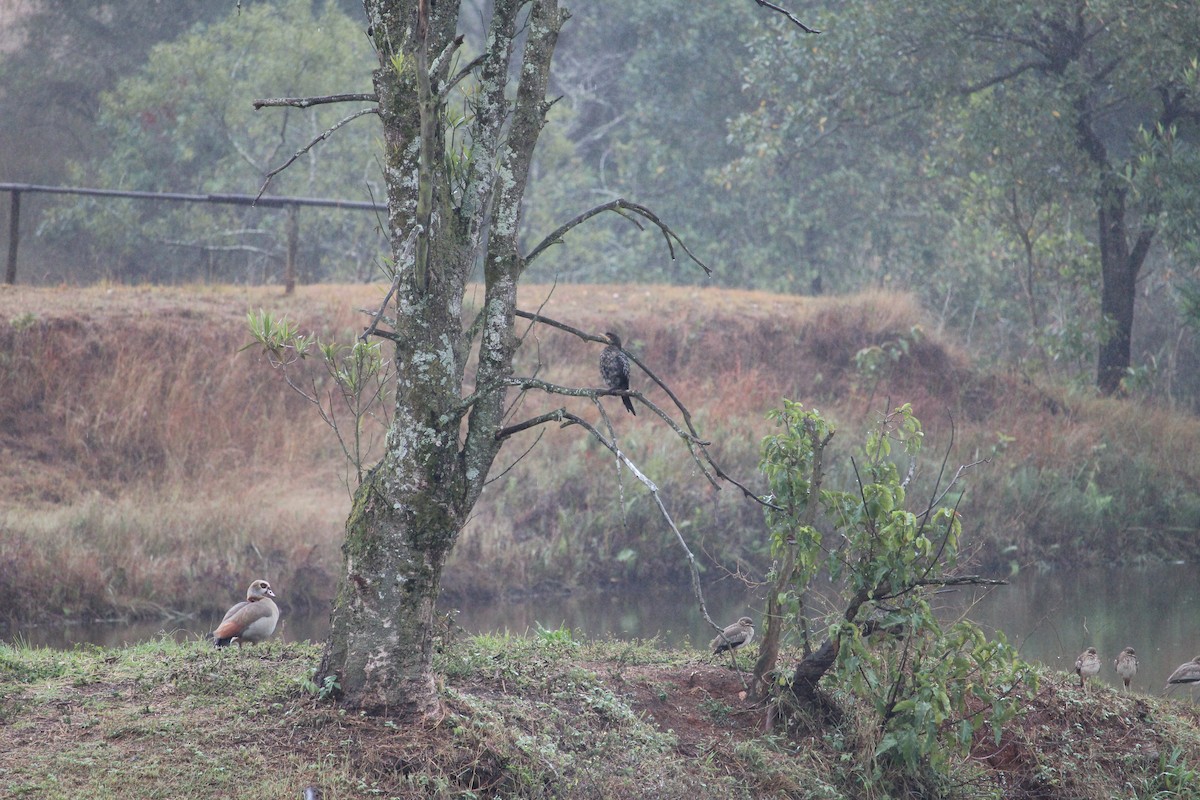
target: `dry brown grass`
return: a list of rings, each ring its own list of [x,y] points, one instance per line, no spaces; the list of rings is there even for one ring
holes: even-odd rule
[[[1200,754],[1196,713],[1182,704],[1144,695],[1123,695],[1107,686],[1089,694],[1078,688],[1074,675],[1046,673],[1036,696],[1031,699],[1023,716],[1005,726],[998,745],[990,732],[977,739],[972,756],[995,771],[998,782],[1006,788],[1005,796],[1019,800],[1026,798],[1159,797],[1196,797],[1194,766]]]
[[[0,591],[8,616],[26,620],[47,615],[106,617],[125,613],[194,612],[227,603],[231,589],[262,573],[294,589],[287,601],[300,610],[330,597],[338,536],[349,505],[347,492],[339,486],[340,456],[320,419],[254,354],[237,352],[247,340],[245,313],[259,306],[279,308],[325,330],[347,328],[350,318],[331,314],[326,305],[338,302],[329,293],[298,302],[281,299],[276,290],[98,288],[88,289],[10,289],[0,293],[0,372],[0,479],[4,487],[0,507]]]
[[[304,330],[347,340],[363,327],[361,309],[377,307],[382,286],[304,286],[289,298],[273,287],[0,287],[0,602],[12,617],[44,614],[105,615],[161,609],[195,612],[266,570],[296,605],[319,605],[328,597],[348,502],[342,453],[314,410],[253,352],[238,352],[248,341],[246,314],[261,308],[296,321]],[[909,296],[883,293],[813,298],[688,287],[567,285],[522,287],[521,305],[595,334],[614,328],[688,406],[722,466],[753,487],[759,439],[770,429],[763,415],[786,397],[817,407],[845,431],[830,467],[834,474],[884,402],[910,402],[926,426],[930,476],[954,432],[953,464],[988,459],[970,474],[966,535],[991,563],[1101,559],[1133,555],[1120,528],[1152,532],[1153,552],[1170,555],[1198,546],[1179,533],[1191,503],[1200,504],[1200,426],[1195,419],[1117,401],[1089,399],[1018,377],[976,370],[969,354],[922,328],[923,315]],[[683,576],[683,562],[642,488],[578,431],[547,427],[539,448],[488,488],[460,542],[447,580],[450,589],[496,591],[618,580],[672,580]],[[610,397],[603,403],[623,445],[659,484],[696,550],[722,567],[761,570],[767,563],[761,513],[734,490],[714,492],[698,474],[680,444],[646,410],[632,418]],[[525,337],[517,371],[560,384],[597,386],[597,346],[550,327],[534,326]],[[599,413],[588,400],[530,394],[516,407],[514,421],[564,405],[594,421]],[[897,355],[868,376],[855,369],[856,354],[871,346]],[[496,475],[532,443],[532,434],[502,452]],[[666,394],[636,377],[634,386],[665,408]],[[1101,511],[1087,505],[1108,495],[1114,500]]]

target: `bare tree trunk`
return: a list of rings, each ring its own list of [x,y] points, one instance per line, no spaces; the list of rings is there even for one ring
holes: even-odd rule
[[[460,40],[455,37],[460,4],[451,0],[365,0],[370,30],[381,60],[374,80],[383,125],[392,253],[396,271],[396,300],[387,337],[396,342],[397,401],[384,457],[360,486],[347,524],[343,566],[318,681],[336,680],[344,702],[371,713],[429,716],[440,710],[432,673],[432,619],[444,564],[478,496],[500,446],[505,393],[517,344],[514,327],[517,282],[524,264],[517,247],[519,212],[532,155],[549,105],[544,98],[554,46],[564,18],[554,0],[496,0],[488,33],[488,51],[470,65],[479,84],[470,133],[471,151],[446,155],[444,103],[461,75],[450,74]],[[474,387],[464,385],[464,367],[474,343],[461,318],[466,283],[479,259],[485,264],[485,293]],[[515,100],[505,94],[510,74],[519,76]],[[524,34],[524,50],[514,55],[517,35]]]
[[[1099,238],[1102,276],[1101,309],[1102,330],[1097,365],[1097,386],[1105,395],[1116,393],[1131,364],[1131,349],[1137,279],[1151,243],[1153,230],[1144,229],[1130,248],[1126,223],[1126,190],[1118,185],[1115,175],[1101,180],[1098,201]]]
[[[1110,162],[1107,148],[1093,126],[1093,118],[1087,98],[1081,96],[1076,104],[1078,115],[1076,128],[1081,146],[1098,174],[1096,198],[1101,268],[1101,317],[1100,344],[1097,361],[1097,386],[1102,393],[1111,395],[1117,391],[1131,363],[1131,348],[1137,278],[1144,262],[1155,232],[1152,227],[1142,227],[1132,247],[1129,242],[1127,224],[1127,191]]]
[[[433,716],[440,710],[431,670],[433,612],[445,560],[459,527],[454,511],[437,505],[434,497],[401,489],[390,468],[377,468],[360,487],[346,529],[343,572],[335,602],[331,631],[318,676],[335,675],[346,703],[372,714],[392,713],[401,716]]]

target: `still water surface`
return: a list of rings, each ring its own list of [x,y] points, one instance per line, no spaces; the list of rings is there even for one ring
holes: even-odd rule
[[[1070,672],[1077,654],[1087,646],[1097,646],[1104,664],[1100,679],[1114,686],[1119,683],[1111,662],[1124,646],[1134,646],[1141,660],[1135,688],[1158,693],[1172,669],[1200,653],[1200,565],[1164,565],[1137,569],[1096,569],[1043,573],[1027,571],[1011,578],[1010,585],[979,592],[963,590],[940,595],[941,611],[948,619],[963,612],[990,632],[1002,630],[1027,659]],[[714,633],[702,619],[688,586],[634,592],[622,587],[607,591],[506,602],[444,606],[443,611],[456,611],[456,623],[470,633],[510,632],[520,636],[539,628],[569,627],[577,638],[660,638],[666,645],[706,643]],[[0,633],[6,642],[17,638],[33,646],[69,647],[82,642],[112,647],[144,640],[164,633],[181,640],[202,636],[220,621],[215,618],[117,625],[33,627]],[[725,624],[746,613],[759,620],[764,605],[760,593],[747,593],[728,582],[705,586],[707,608],[715,621]],[[285,590],[280,597],[285,616],[278,635],[287,640],[323,639],[329,627],[326,615],[302,617],[287,614]]]

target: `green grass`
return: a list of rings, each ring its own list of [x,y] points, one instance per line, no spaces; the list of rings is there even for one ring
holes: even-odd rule
[[[6,742],[0,760],[0,781],[12,797],[62,798],[88,796],[102,798],[212,796],[245,797],[284,796],[269,767],[277,754],[277,736],[288,734],[288,723],[305,701],[298,682],[305,664],[317,657],[313,646],[270,644],[248,653],[217,649],[200,642],[180,644],[166,638],[119,650],[82,647],[69,651],[0,646],[0,733]],[[251,788],[242,784],[255,771],[265,773]]]
[[[416,725],[384,717],[367,718],[318,700],[306,686],[320,655],[315,646],[274,642],[238,651],[165,638],[121,649],[82,647],[67,651],[0,645],[0,797],[48,800],[87,798],[289,798],[315,785],[327,800],[379,798],[807,798],[881,800],[909,793],[941,798],[1121,798],[1192,800],[1200,796],[1195,764],[1200,763],[1200,725],[1196,709],[1185,702],[1096,688],[1081,693],[1070,675],[1043,673],[1040,692],[1023,717],[1005,726],[999,747],[987,731],[969,758],[951,759],[950,773],[915,783],[870,760],[877,733],[839,687],[827,687],[843,712],[839,721],[765,730],[763,709],[746,704],[737,675],[692,650],[664,650],[652,642],[576,642],[568,631],[555,630],[519,637],[504,634],[443,641],[436,657],[446,714],[436,723]]]
[[[362,718],[317,701],[304,687],[319,654],[312,645],[272,643],[239,651],[164,639],[118,650],[83,648],[67,651],[0,646],[0,783],[12,797],[62,798],[297,797],[305,785],[318,785],[326,798],[393,797],[630,797],[657,786],[661,797],[751,797],[727,775],[696,769],[677,756],[678,737],[651,724],[594,667],[599,661],[628,668],[647,661],[687,664],[689,656],[662,652],[645,645],[613,642],[585,646],[557,631],[528,638],[505,636],[469,638],[439,655],[448,715],[435,728],[415,730],[391,720]]]

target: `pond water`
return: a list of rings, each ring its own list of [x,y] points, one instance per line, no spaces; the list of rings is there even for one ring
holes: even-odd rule
[[[1100,680],[1115,686],[1119,683],[1111,662],[1125,645],[1136,648],[1141,663],[1134,687],[1158,694],[1171,670],[1200,653],[1200,565],[1163,565],[1154,567],[1045,572],[1026,571],[1009,579],[1011,584],[987,590],[961,589],[939,595],[940,611],[948,619],[964,613],[990,633],[1001,629],[1027,659],[1069,672],[1078,653],[1088,646],[1098,647],[1104,666]],[[508,632],[521,636],[539,628],[569,627],[577,638],[658,638],[666,644],[706,643],[714,634],[701,617],[689,586],[637,591],[614,587],[611,591],[504,602],[443,604],[443,612],[455,612],[456,623],[469,633]],[[201,637],[218,623],[219,618],[173,622],[29,627],[0,633],[5,641],[19,640],[34,646],[69,647],[81,642],[113,647],[166,634],[181,640]],[[764,606],[761,595],[726,581],[704,586],[708,610],[715,621],[725,624],[746,613],[759,620]],[[285,592],[280,594],[285,616],[278,635],[285,640],[323,640],[328,630],[327,615],[300,617],[287,614]],[[812,604],[819,608],[819,591]]]

